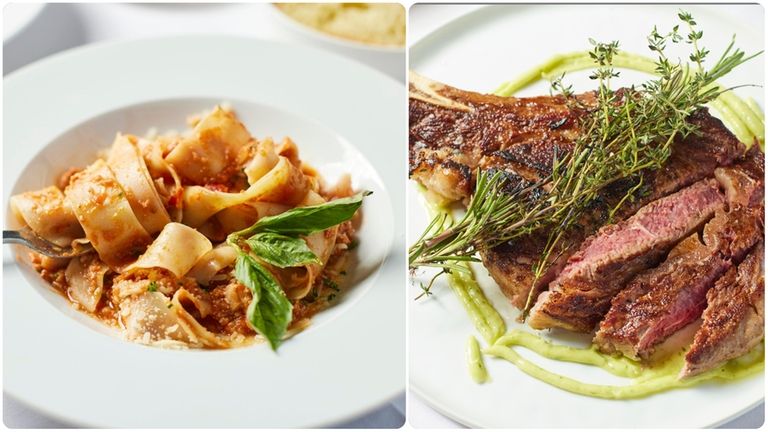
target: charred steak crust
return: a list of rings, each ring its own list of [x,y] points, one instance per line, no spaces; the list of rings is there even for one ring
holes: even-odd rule
[[[762,241],[757,244],[752,252],[736,267],[731,267],[707,294],[708,305],[702,316],[703,324],[694,337],[694,341],[686,357],[686,363],[680,375],[682,378],[696,375],[718,366],[724,362],[744,355],[760,343],[764,336],[764,245]]]
[[[551,172],[555,151],[561,152],[570,150],[578,133],[577,120],[588,111],[569,109],[563,96],[545,96],[524,98],[502,97],[460,90],[411,73],[409,85],[409,176],[439,193],[445,192],[444,197],[455,200],[468,199],[474,188],[474,174],[478,168],[485,170],[494,169],[510,172],[522,181],[535,182]],[[703,109],[693,114],[690,121],[699,127],[699,133],[684,140],[694,152],[687,161],[677,161],[683,170],[662,168],[652,175],[660,177],[655,182],[669,193],[710,175],[712,171],[687,182],[685,178],[689,170],[696,172],[698,162],[704,162],[706,166],[727,164],[743,153],[743,146],[720,122]],[[586,107],[594,106],[596,100],[594,91],[575,96],[580,104]],[[435,175],[453,180],[438,188],[433,188]]]
[[[409,177],[449,199],[456,200],[468,199],[474,189],[474,176],[477,168],[488,169],[496,168],[512,173],[522,180],[534,182],[550,173],[555,150],[569,150],[576,135],[576,119],[581,113],[570,111],[563,96],[525,98],[503,97],[464,91],[411,74],[409,88],[411,96],[409,102]],[[584,105],[594,104],[594,93],[577,96]]]
[[[576,253],[571,256],[557,278],[550,283],[548,291],[541,294],[529,317],[529,325],[536,329],[557,327],[584,332],[591,332],[608,310],[613,298],[635,274],[658,264],[670,249],[712,217],[716,210],[723,207],[724,198],[715,179],[701,181],[689,187],[648,204],[631,217],[619,223],[606,226],[585,241]]]

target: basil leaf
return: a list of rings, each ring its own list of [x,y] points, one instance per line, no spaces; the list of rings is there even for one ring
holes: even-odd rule
[[[268,231],[290,235],[307,235],[330,228],[352,218],[354,214],[361,206],[363,197],[370,195],[371,191],[365,191],[351,197],[339,199],[313,206],[295,208],[274,216],[262,218],[247,231],[253,232]]]
[[[307,264],[321,264],[320,260],[309,248],[305,240],[300,238],[292,237],[270,232],[264,232],[255,235],[246,241],[252,252],[262,260],[268,263],[281,268],[301,266]]]
[[[277,350],[292,319],[292,305],[286,297],[281,287],[272,274],[253,258],[246,254],[240,254],[236,262],[235,275],[241,283],[247,286],[253,294],[253,299],[248,308],[246,317],[252,328],[268,340],[273,350]]]
[[[262,298],[258,301],[252,301],[248,308],[246,317],[253,328],[268,340],[273,350],[277,350],[283,338],[292,319],[292,305],[285,295],[282,288],[269,271],[253,260],[254,267],[259,277],[262,290]]]
[[[252,264],[256,261],[246,254],[239,254],[236,261],[234,271],[236,279],[241,283],[250,289],[254,300],[258,302],[261,296],[261,285],[257,274]]]

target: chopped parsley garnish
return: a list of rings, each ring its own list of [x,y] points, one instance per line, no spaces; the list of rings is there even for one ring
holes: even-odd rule
[[[148,286],[147,289],[148,292],[156,292],[158,289],[158,285],[156,281],[151,281]]]

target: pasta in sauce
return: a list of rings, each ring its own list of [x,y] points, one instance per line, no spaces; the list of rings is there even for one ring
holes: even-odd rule
[[[171,347],[226,348],[249,344],[263,339],[249,324],[245,314],[254,295],[233,275],[237,253],[225,240],[229,234],[251,226],[263,217],[279,215],[296,207],[311,206],[354,195],[348,175],[329,187],[317,172],[300,159],[297,145],[287,137],[279,145],[270,138],[254,139],[233,112],[217,106],[210,112],[191,120],[192,131],[144,137],[118,133],[108,153],[82,169],[71,169],[64,173],[59,185],[11,196],[11,208],[19,220],[42,237],[63,247],[76,242],[91,242],[94,252],[69,260],[53,259],[29,252],[35,269],[78,308],[121,330],[126,338],[139,343]],[[354,238],[356,216],[335,226],[301,237],[317,260],[306,264],[282,268],[263,262],[293,306],[287,337],[306,327],[312,315],[327,306],[336,296],[346,254]]]

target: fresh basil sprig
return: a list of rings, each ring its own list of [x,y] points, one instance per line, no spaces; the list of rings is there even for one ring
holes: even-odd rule
[[[319,258],[308,248],[305,240],[299,237],[328,229],[352,218],[362,204],[363,197],[370,195],[371,191],[364,191],[351,197],[339,199],[318,205],[295,208],[278,215],[262,218],[250,227],[228,235],[227,241],[238,253],[234,273],[236,278],[252,292],[252,300],[247,310],[246,317],[251,327],[268,340],[273,350],[278,348],[292,318],[292,306],[279,283],[269,270],[260,261],[281,268],[294,267],[313,263],[320,264]]]
[[[363,197],[370,195],[372,191],[363,191],[351,197],[338,199],[318,205],[294,208],[278,215],[262,218],[249,228],[233,233],[228,237],[247,237],[258,232],[272,232],[287,235],[308,235],[315,232],[322,231],[350,219],[361,205]]]

